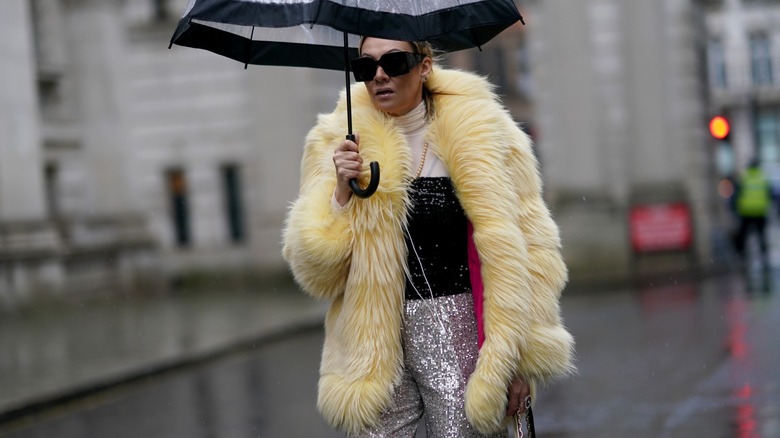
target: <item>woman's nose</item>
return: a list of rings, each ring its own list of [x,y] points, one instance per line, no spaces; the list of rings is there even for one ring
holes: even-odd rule
[[[382,67],[378,65],[375,73],[374,80],[381,80],[389,78],[389,77],[384,71]]]

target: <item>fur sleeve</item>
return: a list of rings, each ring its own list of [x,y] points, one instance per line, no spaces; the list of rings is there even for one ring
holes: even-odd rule
[[[283,234],[283,257],[289,265],[296,280],[305,292],[317,298],[333,298],[344,292],[352,252],[353,234],[348,213],[341,211],[337,211],[332,208],[331,202],[336,182],[335,171],[332,161],[332,153],[340,139],[326,134],[323,129],[316,127],[308,134],[301,167],[301,179],[299,196],[288,213]]]
[[[573,339],[562,325],[558,299],[567,280],[567,271],[559,251],[560,242],[557,229],[543,200],[536,162],[526,135],[519,131],[505,146],[496,149],[504,158],[497,161],[503,167],[478,190],[483,195],[481,206],[474,209],[476,217],[474,238],[487,267],[483,272],[486,289],[486,307],[492,313],[486,318],[490,325],[486,327],[487,337],[467,390],[467,412],[473,424],[479,429],[485,431],[498,428],[506,408],[506,388],[514,375],[521,375],[533,382],[543,382],[572,372]]]
[[[486,340],[481,348],[476,368],[469,380],[466,395],[466,413],[472,424],[480,431],[487,432],[500,429],[507,402],[507,386],[514,376],[522,375],[534,382],[544,381],[572,372],[573,339],[562,324],[558,299],[567,279],[567,271],[559,251],[560,242],[557,228],[542,198],[541,181],[529,138],[515,124],[504,108],[496,100],[484,99],[469,105],[450,105],[451,121],[436,132],[442,144],[454,144],[446,158],[462,204],[474,227],[474,239],[482,264],[482,276],[485,287],[484,298]]]
[[[518,207],[515,212],[515,219],[525,240],[525,284],[531,299],[525,304],[529,315],[529,324],[523,328],[527,332],[519,346],[521,359],[515,372],[538,381],[545,381],[571,373],[575,369],[572,362],[574,340],[565,329],[560,314],[559,300],[569,276],[560,251],[561,244],[558,229],[542,197],[542,187],[537,162],[526,135],[518,131],[518,137],[523,141],[516,141],[505,159],[505,164],[514,194],[513,204]]]

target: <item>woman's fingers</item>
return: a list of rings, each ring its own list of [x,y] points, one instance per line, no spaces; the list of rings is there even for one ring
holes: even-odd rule
[[[508,403],[507,405],[506,416],[511,416],[515,415],[518,411],[518,407],[520,402],[519,392],[510,391]]]
[[[353,152],[357,153],[358,151],[358,144],[350,140],[344,140],[339,146],[337,149],[337,152]]]
[[[359,153],[359,136],[356,132],[355,137],[355,141],[345,140],[340,144],[334,152],[333,159],[336,171],[337,179],[337,185],[335,195],[340,204],[343,205],[350,196],[349,180],[360,178],[363,168],[363,160]]]
[[[526,412],[526,399],[530,397],[530,385],[521,378],[516,376],[510,384],[508,390],[508,401],[506,413],[507,416],[511,416],[517,414],[517,413],[522,414]]]
[[[346,177],[359,177],[362,170],[362,158],[358,155],[354,153],[343,153],[334,155],[334,162],[338,176],[341,178]]]
[[[359,150],[359,134],[355,133],[355,141],[348,140],[344,140],[339,146],[335,152],[344,151],[349,151],[357,153]]]
[[[341,179],[347,176],[352,177],[357,177],[362,169],[362,165],[363,161],[358,152],[358,143],[348,140],[344,140],[339,146],[334,153],[333,160],[337,173]]]

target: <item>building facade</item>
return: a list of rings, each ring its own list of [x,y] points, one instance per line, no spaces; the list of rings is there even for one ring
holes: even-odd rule
[[[780,189],[780,25],[780,1],[764,0],[711,0],[706,2],[708,48],[707,52],[708,82],[711,97],[708,103],[708,110],[711,116],[720,115],[726,117],[731,126],[731,133],[725,141],[715,142],[713,147],[717,160],[719,175],[724,177],[741,173],[751,159],[757,158],[772,178],[776,189]]]
[[[302,69],[250,68],[206,52],[180,47],[168,48],[169,39],[186,0],[12,0],[0,18],[0,121],[0,305],[12,307],[31,300],[36,294],[77,295],[89,290],[110,294],[118,288],[156,288],[172,277],[192,272],[236,270],[247,271],[285,271],[280,254],[280,232],[287,207],[297,192],[299,163],[304,136],[318,113],[331,108],[342,86],[343,74]]]
[[[88,82],[104,83],[111,79],[104,66],[94,62],[79,62],[79,56],[91,58],[91,50],[100,48],[100,39],[88,42],[69,30],[83,26],[79,30],[95,29],[96,23],[79,14],[66,15],[60,2],[44,0],[12,0],[3,5],[9,8],[1,15],[0,72],[0,237],[0,307],[11,307],[33,300],[39,295],[62,295],[69,292],[98,293],[159,285],[159,277],[156,267],[154,242],[146,231],[143,218],[130,202],[121,167],[123,149],[119,145],[124,138],[120,106],[114,93],[106,92],[87,97],[78,95]],[[77,44],[67,43],[71,36]]]
[[[96,289],[114,279],[167,278],[198,271],[287,272],[280,254],[281,231],[287,208],[296,195],[303,138],[319,113],[331,110],[343,86],[343,73],[309,69],[245,66],[205,51],[167,45],[186,0],[9,0],[9,9],[0,18],[0,155],[0,298],[10,303],[34,289],[80,290],[88,280]],[[536,141],[547,197],[562,232],[566,258],[573,280],[630,276],[633,258],[628,217],[633,206],[682,202],[691,211],[693,251],[700,260],[710,259],[717,230],[713,180],[717,173],[705,128],[709,102],[722,102],[716,91],[708,100],[704,52],[716,53],[718,2],[615,0],[530,0],[518,2],[528,25],[512,27],[480,50],[448,55],[446,63],[489,75],[515,117]]]
[[[546,0],[531,2],[535,20],[529,22],[530,49],[536,87],[534,98],[539,131],[538,140],[548,198],[562,230],[566,257],[573,278],[626,279],[643,266],[677,272],[711,263],[716,242],[721,239],[713,160],[706,132],[705,32],[704,8],[694,0],[588,0],[582,1]],[[664,251],[651,251],[654,241]]]
[[[289,204],[297,194],[299,165],[305,133],[314,123],[317,114],[331,109],[343,85],[343,74],[318,70],[244,65],[206,51],[176,46],[168,48],[171,35],[186,2],[134,0],[114,6],[115,13],[121,17],[125,43],[120,61],[127,72],[125,108],[128,114],[128,147],[132,152],[129,165],[134,176],[130,184],[142,211],[146,212],[151,233],[160,244],[163,263],[171,274],[196,270],[215,271],[229,269],[282,271],[286,269],[280,255],[281,228]]]

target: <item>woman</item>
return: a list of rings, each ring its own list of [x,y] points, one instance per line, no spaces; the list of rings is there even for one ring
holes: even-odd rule
[[[289,213],[284,234],[284,256],[300,286],[311,296],[333,300],[326,318],[318,401],[319,410],[330,424],[355,436],[411,436],[424,415],[429,437],[476,437],[505,432],[505,417],[525,410],[523,402],[535,384],[572,372],[573,339],[562,325],[558,299],[568,276],[559,252],[559,233],[542,199],[540,177],[528,137],[518,128],[484,79],[469,73],[435,67],[428,44],[365,38],[352,68],[359,84],[352,88],[355,142],[344,140],[346,103],[343,97],[332,114],[322,115],[306,139],[299,196]],[[368,199],[356,199],[349,190],[348,181],[356,177],[365,183],[364,160],[381,162],[382,178],[378,191]]]

